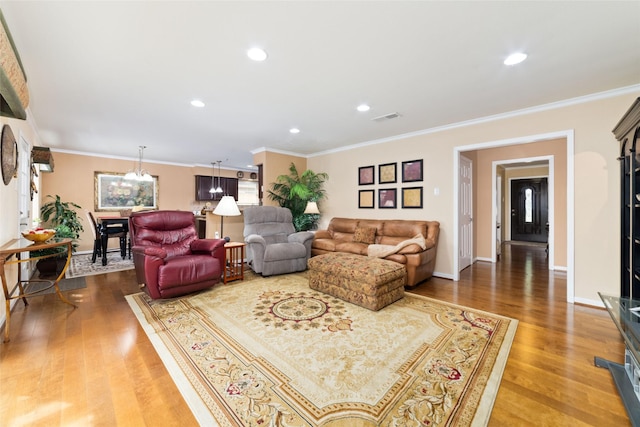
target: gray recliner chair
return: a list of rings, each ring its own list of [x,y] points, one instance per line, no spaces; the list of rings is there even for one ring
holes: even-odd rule
[[[314,236],[312,232],[295,232],[292,220],[292,215],[289,209],[280,207],[266,206],[252,206],[244,209],[244,238],[247,245],[246,255],[248,264],[254,272],[267,276],[303,271],[307,269],[307,262],[311,253],[311,246]]]

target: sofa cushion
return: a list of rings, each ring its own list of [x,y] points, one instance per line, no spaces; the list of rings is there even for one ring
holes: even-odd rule
[[[335,246],[335,252],[341,252],[362,255],[367,255],[368,249],[368,244],[363,243],[351,242],[337,242]]]
[[[359,243],[372,244],[375,242],[376,228],[370,227],[356,227],[353,238],[353,242]]]

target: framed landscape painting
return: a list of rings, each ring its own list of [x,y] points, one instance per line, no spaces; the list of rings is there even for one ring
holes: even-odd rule
[[[101,211],[118,211],[122,209],[132,208],[135,206],[142,207],[146,209],[158,209],[158,176],[152,176],[152,181],[142,181],[125,179],[124,174],[111,172],[94,172],[94,207],[96,212]]]

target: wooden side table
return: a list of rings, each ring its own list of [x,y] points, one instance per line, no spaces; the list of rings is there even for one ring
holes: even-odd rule
[[[70,263],[72,252],[72,239],[66,238],[55,238],[43,243],[36,244],[23,238],[15,239],[0,247],[0,277],[5,298],[5,312],[6,316],[3,342],[8,342],[9,338],[10,318],[11,314],[10,305],[11,300],[18,299],[22,299],[25,305],[28,305],[26,298],[35,295],[47,289],[54,288],[59,300],[76,308],[77,306],[66,299],[60,290],[58,283],[63,278]],[[61,272],[55,280],[41,280],[37,279],[23,280],[20,275],[20,269],[18,269],[18,279],[16,285],[10,285],[7,281],[5,270],[5,265],[17,264],[33,260],[57,256],[57,254],[46,255],[38,257],[32,257],[28,252],[39,249],[57,248],[55,247],[65,247],[66,253],[66,262]],[[48,282],[48,286],[35,292],[26,292],[23,283],[29,282]],[[20,290],[18,294],[14,295],[16,289]],[[21,256],[26,253],[25,258]]]
[[[225,244],[225,265],[223,277],[223,281],[225,284],[231,281],[244,279],[244,271],[245,243],[235,242],[229,242]]]

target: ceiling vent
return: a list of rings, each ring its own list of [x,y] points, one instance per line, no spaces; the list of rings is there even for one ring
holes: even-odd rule
[[[379,122],[394,119],[400,117],[400,114],[396,112],[392,112],[394,113],[390,113],[380,116],[370,119],[373,121]]]

